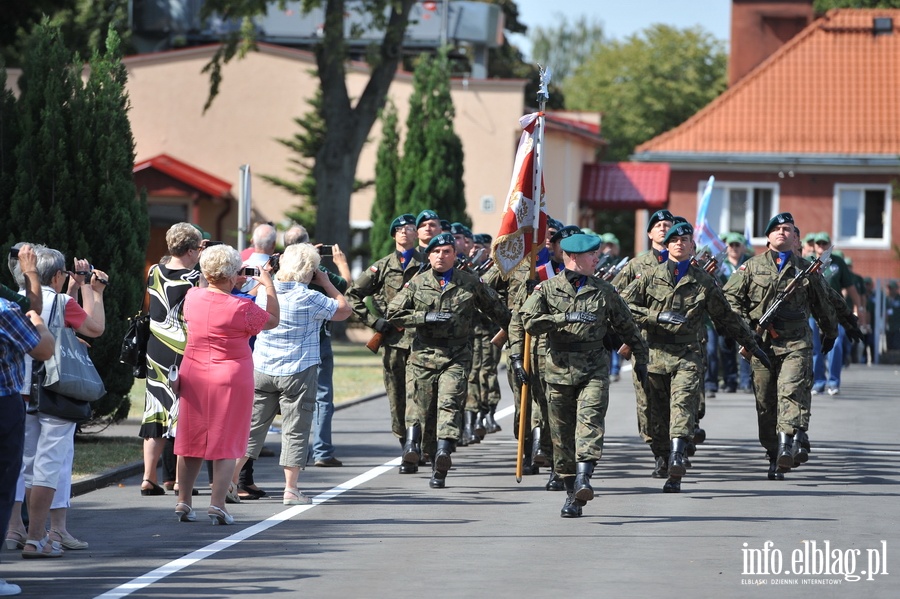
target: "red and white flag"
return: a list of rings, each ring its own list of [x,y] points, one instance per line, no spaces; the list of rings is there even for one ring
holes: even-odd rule
[[[499,231],[492,244],[492,256],[501,273],[504,278],[520,264],[543,246],[546,235],[548,214],[544,196],[544,185],[542,173],[538,174],[540,178],[539,194],[535,193],[535,184],[536,172],[540,170],[540,165],[535,163],[535,147],[539,140],[535,133],[541,113],[531,113],[520,118],[519,121],[524,130],[517,149],[512,178],[503,213]],[[536,225],[538,233],[535,243],[534,231]],[[534,198],[535,194],[540,196],[537,203]]]

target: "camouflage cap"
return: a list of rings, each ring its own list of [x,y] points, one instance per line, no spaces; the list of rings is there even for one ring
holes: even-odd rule
[[[406,213],[395,218],[392,222],[390,228],[390,232],[391,236],[395,235],[397,229],[409,225],[413,225],[416,223],[416,219],[414,215]]]
[[[674,217],[670,211],[663,209],[664,210],[659,210],[653,213],[650,217],[647,228],[648,233],[652,230],[656,223],[660,221],[673,221]]]
[[[735,232],[729,232],[724,235],[723,241],[728,245],[734,243],[738,243],[742,245],[746,245],[747,240],[743,234]]]
[[[693,236],[694,231],[690,223],[682,222],[675,225],[669,229],[663,241],[663,245],[667,245],[673,237],[688,236]]]
[[[591,235],[580,233],[575,233],[561,240],[560,245],[564,252],[571,254],[579,254],[594,251],[599,248],[601,241],[599,237],[595,235]]]
[[[434,210],[426,209],[419,213],[415,220],[416,228],[419,228],[423,222],[430,220],[440,220],[439,216]]]
[[[573,225],[564,226],[559,229],[551,236],[550,240],[551,244],[557,242],[574,235],[582,233],[581,229]]]
[[[452,234],[448,233],[442,233],[433,237],[428,244],[425,251],[426,255],[438,247],[446,245],[453,246],[455,245],[455,240]]]
[[[822,232],[815,233],[814,238],[815,243],[820,243],[830,244],[831,240],[830,235],[826,232],[822,231]]]
[[[776,215],[771,218],[766,227],[764,234],[768,235],[776,226],[788,223],[794,226],[795,222],[793,217],[789,212],[784,212]]]

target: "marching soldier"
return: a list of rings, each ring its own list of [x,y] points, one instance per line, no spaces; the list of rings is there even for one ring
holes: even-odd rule
[[[693,229],[689,223],[680,223],[669,229],[664,239],[668,254],[667,260],[637,279],[622,292],[622,298],[629,306],[636,322],[643,330],[650,348],[649,378],[646,391],[650,412],[651,447],[656,455],[668,455],[667,479],[663,492],[679,492],[682,478],[686,471],[685,455],[689,438],[693,435],[704,380],[703,347],[698,333],[705,327],[704,320],[707,313],[714,323],[730,337],[736,338],[764,364],[769,363],[766,355],[758,346],[750,329],[731,308],[713,278],[701,268],[691,264],[693,245]]]
[[[525,330],[531,335],[547,335],[547,361],[543,375],[547,385],[551,434],[556,473],[563,479],[567,494],[560,516],[568,518],[581,516],[582,508],[595,494],[589,482],[595,465],[602,455],[605,420],[609,397],[609,361],[603,341],[609,326],[634,349],[636,375],[642,380],[646,380],[648,350],[635,325],[628,308],[610,284],[594,276],[598,261],[599,237],[579,233],[562,240],[566,270],[560,275],[539,284],[522,307],[522,319]]]
[[[432,238],[425,252],[432,268],[412,278],[389,304],[385,317],[395,326],[415,329],[407,370],[407,385],[406,442],[402,462],[415,463],[419,460],[422,426],[437,412],[437,450],[433,460],[433,472],[429,485],[433,488],[443,488],[448,470],[452,467],[451,455],[460,436],[463,404],[465,400],[468,372],[471,367],[470,331],[480,310],[504,328],[508,326],[510,314],[494,291],[474,276],[453,267],[456,259],[453,235],[442,233]]]
[[[623,290],[633,281],[661,264],[666,262],[668,258],[668,251],[663,242],[676,217],[669,210],[658,210],[651,215],[648,223],[647,234],[651,244],[651,249],[628,262],[622,270],[611,282],[617,289]],[[633,372],[633,383],[635,392],[639,433],[644,442],[650,444],[652,439],[649,427],[649,411],[647,397],[643,386],[638,379],[637,373]],[[654,450],[655,464],[652,476],[656,478],[667,478],[668,455],[659,453]]]
[[[420,212],[415,221],[416,233],[419,242],[418,249],[423,256],[428,244],[432,238],[442,232],[442,221],[434,210],[427,209]]]
[[[400,441],[401,448],[405,445],[406,381],[406,365],[410,352],[411,334],[397,329],[384,318],[388,304],[402,288],[419,270],[423,261],[421,253],[416,249],[417,241],[415,225],[416,219],[412,214],[402,214],[392,221],[390,230],[395,242],[395,251],[376,262],[359,276],[346,294],[349,304],[362,322],[383,336],[383,376],[391,413],[392,432]],[[416,473],[419,464],[400,464],[400,474]],[[375,313],[370,312],[365,302],[365,297],[371,297]]]
[[[811,313],[824,333],[823,352],[831,348],[837,336],[837,322],[834,310],[829,303],[824,280],[821,276],[810,276],[803,279],[779,311],[769,330],[763,332],[762,345],[773,365],[771,371],[757,357],[752,360],[753,379],[757,410],[760,443],[766,449],[770,464],[768,474],[770,480],[783,479],[783,473],[794,467],[796,454],[800,447],[809,443],[807,435],[812,382],[812,333],[807,321]],[[789,213],[780,213],[770,220],[765,231],[768,241],[768,251],[750,258],[733,273],[723,290],[730,305],[754,328],[773,300],[808,264],[793,251],[797,242],[793,216]]]

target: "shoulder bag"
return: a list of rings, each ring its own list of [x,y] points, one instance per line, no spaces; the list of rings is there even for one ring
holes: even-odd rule
[[[64,313],[66,300],[58,294],[55,298],[48,324],[48,328],[55,338],[54,356],[44,362],[45,376],[43,387],[58,394],[74,399],[90,402],[98,400],[106,394],[103,382],[88,354],[86,345],[77,338],[73,329],[65,326]]]

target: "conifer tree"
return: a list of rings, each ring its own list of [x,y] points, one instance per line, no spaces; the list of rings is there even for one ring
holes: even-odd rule
[[[0,212],[8,215],[15,183],[15,159],[14,155],[19,136],[19,131],[15,95],[6,87],[7,75],[4,65],[0,62]],[[4,252],[16,242],[14,229],[10,218],[1,218],[0,223],[0,241],[3,245]],[[9,286],[14,286],[14,282],[7,268],[1,268],[2,280]]]
[[[403,147],[403,154],[399,167],[397,177],[396,212],[417,214],[424,209],[431,208],[430,203],[424,198],[419,198],[414,195],[418,178],[422,176],[420,169],[424,162],[426,150],[425,141],[425,126],[427,122],[427,100],[429,93],[431,59],[423,53],[418,59],[413,76],[413,89],[409,101],[409,111],[406,123],[406,135]]]
[[[376,196],[371,211],[372,228],[370,234],[371,259],[376,260],[394,251],[394,243],[389,230],[392,220],[401,213],[397,209],[396,193],[399,164],[399,146],[398,117],[396,108],[389,99],[381,114],[382,126],[382,138],[378,150],[375,171],[375,188]]]

